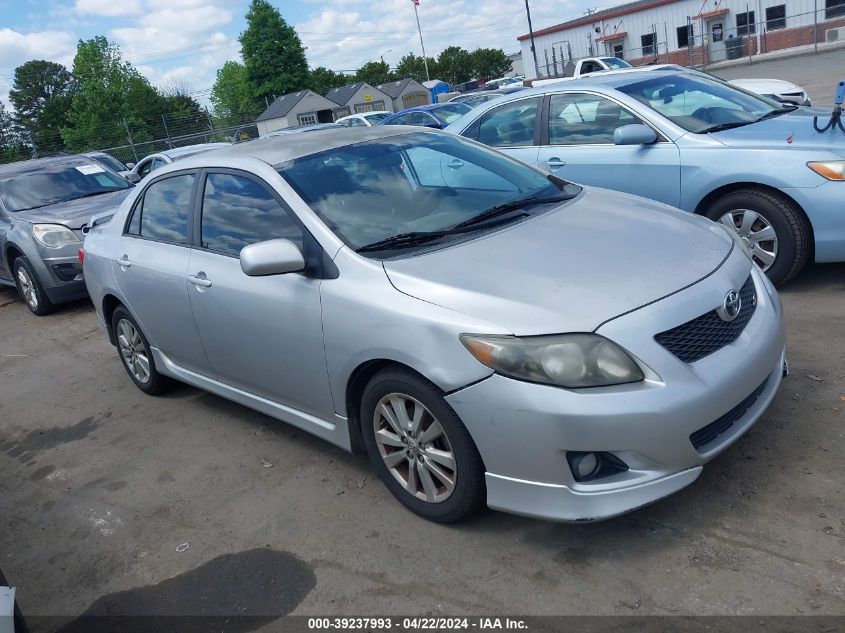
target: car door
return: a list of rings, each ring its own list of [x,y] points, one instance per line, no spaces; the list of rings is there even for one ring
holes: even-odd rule
[[[585,92],[550,94],[543,108],[547,114],[542,128],[542,143],[538,153],[538,166],[567,180],[582,184],[604,187],[646,197],[675,206],[680,205],[680,155],[676,145],[658,134],[658,141],[648,145],[615,145],[613,139],[616,128],[631,124],[645,124],[635,114],[615,101],[604,96]]]
[[[131,311],[152,344],[180,367],[213,378],[213,371],[200,341],[188,298],[187,269],[190,256],[191,210],[195,199],[198,174],[193,172],[182,172],[164,176],[151,182],[136,200],[120,240],[119,253],[112,265],[116,281]]]
[[[536,163],[539,143],[538,131],[541,97],[531,97],[508,102],[488,110],[465,129],[461,135],[478,141],[532,165]]]
[[[198,227],[195,236],[199,246],[192,252],[189,267],[189,294],[198,329],[212,366],[221,382],[317,416],[330,417],[334,410],[329,386],[323,344],[319,279],[304,273],[251,277],[242,272],[239,259],[240,249],[250,244],[277,238],[289,239],[308,255],[316,244],[294,215],[266,183],[248,174],[231,170],[208,171],[202,186]]]

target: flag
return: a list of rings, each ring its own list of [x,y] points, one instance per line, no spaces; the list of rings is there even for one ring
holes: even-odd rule
[[[411,1],[414,5],[419,6],[419,0],[411,0]]]

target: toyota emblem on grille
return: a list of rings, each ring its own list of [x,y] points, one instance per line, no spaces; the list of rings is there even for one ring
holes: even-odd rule
[[[742,304],[741,298],[739,292],[733,288],[726,294],[721,307],[718,312],[721,319],[728,322],[735,320],[741,312]]]

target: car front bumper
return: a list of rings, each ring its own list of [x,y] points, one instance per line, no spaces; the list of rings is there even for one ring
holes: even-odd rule
[[[763,413],[780,386],[785,360],[784,329],[779,299],[755,269],[758,303],[755,313],[737,340],[693,364],[683,363],[657,344],[651,335],[643,336],[640,328],[655,325],[662,332],[661,320],[676,318],[676,307],[690,298],[683,292],[606,324],[597,331],[635,352],[655,371],[641,383],[583,390],[570,390],[518,381],[497,374],[446,396],[470,432],[485,463],[489,507],[523,515],[561,521],[585,521],[609,518],[661,499],[694,482],[705,463],[739,439]],[[629,467],[627,471],[588,482],[576,482],[566,458],[567,451],[612,453]],[[696,449],[689,436],[733,412],[756,391],[756,397],[721,435]]]

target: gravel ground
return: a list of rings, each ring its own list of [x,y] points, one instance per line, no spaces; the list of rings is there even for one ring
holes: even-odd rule
[[[294,428],[196,389],[180,385],[163,398],[146,397],[128,381],[113,349],[97,330],[93,308],[84,300],[46,318],[32,317],[9,289],[0,290],[0,569],[17,589],[23,614],[70,617],[107,611],[207,612],[208,604],[248,613],[301,614],[784,614],[845,615],[845,466],[842,458],[845,393],[845,265],[813,266],[783,290],[792,371],[766,415],[733,447],[710,464],[695,484],[670,498],[624,517],[597,524],[561,525],[489,512],[466,524],[448,527],[427,523],[404,510],[374,477],[365,458],[345,453]]]

